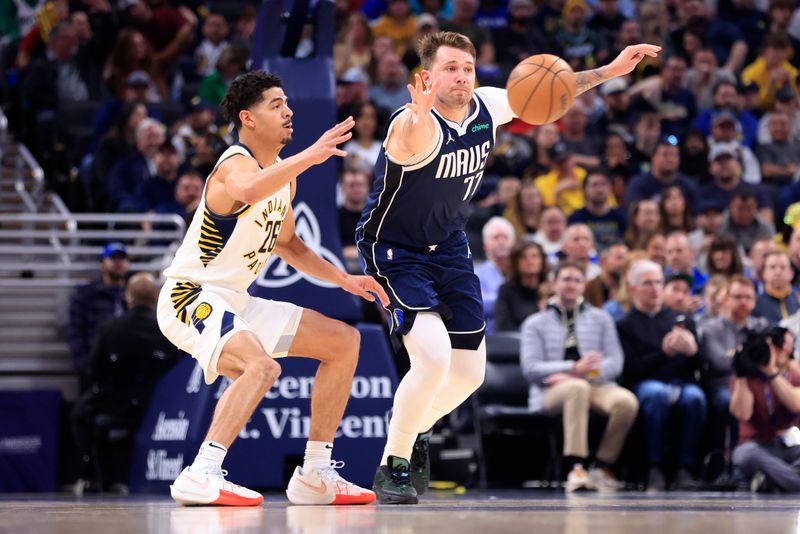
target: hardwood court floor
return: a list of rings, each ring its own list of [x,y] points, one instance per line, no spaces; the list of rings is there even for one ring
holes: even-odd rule
[[[15,495],[0,497],[0,532],[6,533],[111,534],[155,533],[200,534],[269,532],[299,534],[402,533],[449,533],[614,534],[643,533],[707,534],[722,533],[745,534],[800,533],[800,499],[794,497],[691,493],[592,495],[567,496],[539,491],[501,491],[471,491],[459,496],[444,494],[426,495],[418,506],[370,506],[350,507],[292,506],[279,494],[267,494],[264,506],[253,508],[180,507],[164,496],[96,497],[75,498],[62,496]]]

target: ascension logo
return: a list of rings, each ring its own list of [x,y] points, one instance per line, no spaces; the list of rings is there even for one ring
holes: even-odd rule
[[[346,269],[336,255],[322,245],[322,236],[318,220],[309,206],[304,202],[300,202],[294,207],[295,223],[295,233],[302,239],[305,244],[324,259],[332,263],[341,270]],[[309,276],[294,269],[276,255],[272,255],[267,262],[256,282],[259,286],[271,288],[287,287],[303,279],[319,287],[332,288],[337,286]]]

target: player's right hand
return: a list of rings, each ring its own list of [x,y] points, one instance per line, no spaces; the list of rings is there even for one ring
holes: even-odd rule
[[[348,118],[327,131],[312,145],[307,150],[311,157],[314,164],[319,164],[325,161],[332,156],[345,157],[347,152],[338,148],[337,145],[345,142],[353,136],[351,130],[356,123],[351,115]]]
[[[411,96],[411,102],[404,106],[411,111],[415,116],[418,121],[428,116],[434,105],[437,91],[441,85],[441,78],[437,78],[431,85],[425,85],[424,90],[421,76],[417,73],[415,76],[415,85],[408,84],[407,87]]]

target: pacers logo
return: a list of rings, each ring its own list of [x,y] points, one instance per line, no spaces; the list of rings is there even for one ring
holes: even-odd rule
[[[206,318],[210,315],[213,309],[211,305],[207,303],[203,302],[197,306],[192,314],[191,318],[192,322],[199,332],[202,333],[205,327],[203,323]]]
[[[322,234],[318,220],[309,206],[304,202],[300,202],[294,207],[295,221],[295,232],[309,248],[341,270],[345,269],[338,257],[322,245]],[[336,286],[296,271],[277,256],[273,255],[269,259],[256,282],[259,286],[273,288],[288,287],[303,279],[319,287],[332,288]]]

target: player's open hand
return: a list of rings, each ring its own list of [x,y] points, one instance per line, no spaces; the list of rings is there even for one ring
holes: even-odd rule
[[[629,73],[646,57],[657,57],[658,53],[661,49],[660,46],[648,44],[629,45],[608,65],[609,73],[614,76],[621,76]]]
[[[347,152],[336,147],[353,137],[350,131],[354,126],[355,122],[352,116],[351,116],[327,131],[312,145],[307,149],[311,155],[314,164],[319,164],[325,161],[332,156],[345,157]]]
[[[359,276],[348,275],[341,287],[350,293],[363,298],[370,302],[374,302],[375,298],[373,294],[377,295],[379,300],[384,307],[388,306],[390,302],[386,293],[382,287],[372,277],[363,275]]]
[[[429,114],[434,105],[437,91],[441,85],[441,77],[434,80],[432,84],[424,85],[421,76],[417,73],[415,76],[415,85],[408,84],[407,87],[411,96],[411,102],[406,104],[406,108],[412,111],[417,120],[421,120]]]

